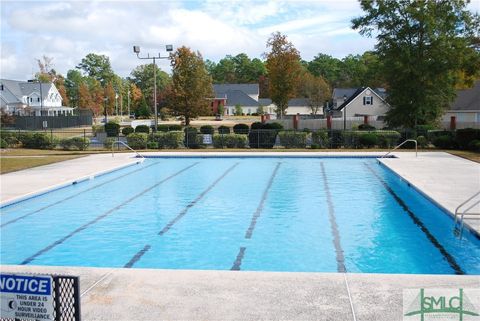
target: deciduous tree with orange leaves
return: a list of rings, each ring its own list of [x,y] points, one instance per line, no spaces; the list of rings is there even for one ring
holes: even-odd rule
[[[288,101],[296,96],[298,85],[302,71],[300,52],[294,47],[292,43],[288,41],[286,36],[276,32],[267,40],[267,48],[270,48],[270,51],[264,54],[269,82],[269,93],[273,103],[277,106],[277,114],[281,118],[285,113],[288,106]]]

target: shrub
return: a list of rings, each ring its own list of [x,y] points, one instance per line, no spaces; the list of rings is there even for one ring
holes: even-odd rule
[[[333,148],[338,148],[344,145],[344,134],[342,130],[330,130],[329,133],[329,139],[330,147]]]
[[[245,148],[248,142],[247,137],[246,135],[238,134],[216,134],[214,135],[213,136],[213,144],[215,148]]]
[[[427,147],[428,143],[428,141],[425,136],[418,136],[417,139],[416,138],[418,144],[420,148],[424,148]]]
[[[437,138],[441,136],[449,136],[453,138],[454,137],[454,133],[453,131],[443,130],[429,130],[427,133],[427,138],[430,142],[434,143],[432,142]]]
[[[135,131],[133,127],[129,126],[125,127],[124,127],[121,132],[122,132],[123,135],[126,136],[134,132]]]
[[[159,148],[159,144],[155,141],[148,141],[147,144],[147,148],[150,149],[157,149]]]
[[[264,124],[263,129],[270,129],[279,130],[277,131],[283,130],[283,125],[279,123],[275,122],[271,122],[273,123],[268,123]]]
[[[208,134],[212,135],[214,133],[214,129],[213,126],[207,125],[205,125],[200,127],[200,132],[203,134]]]
[[[431,125],[418,125],[414,128],[416,129],[417,139],[419,135],[420,136],[424,136],[427,137],[429,131],[435,129],[435,126]]]
[[[249,130],[249,129],[248,125],[241,123],[240,123],[233,126],[233,132],[236,134],[248,134]],[[262,124],[261,122],[260,124]]]
[[[373,131],[377,129],[373,126],[368,124],[362,124],[358,126],[358,129],[361,130]]]
[[[2,138],[0,138],[0,148],[3,149],[8,148],[8,143]]]
[[[104,125],[92,125],[92,131],[95,136],[97,133],[101,133],[105,132],[105,128]]]
[[[327,148],[329,144],[328,133],[327,131],[323,130],[318,130],[320,131],[313,132],[312,135],[312,148]]]
[[[104,148],[109,149],[111,149],[114,142],[118,140],[115,138],[109,138],[107,137],[104,141],[103,146],[104,144]]]
[[[7,146],[3,148],[10,147],[14,147],[20,143],[18,136],[19,136],[17,132],[9,131],[2,131],[0,134],[1,139],[2,139],[5,141],[6,145]]]
[[[275,144],[276,139],[278,132],[284,127],[278,123],[272,123],[264,124],[260,122],[256,122],[251,125],[251,129],[249,133],[249,144],[250,148],[272,148]]]
[[[278,135],[280,139],[280,144],[286,148],[305,148],[306,146],[307,135],[309,135],[305,132],[285,131],[279,131]]]
[[[466,128],[464,129],[460,129],[456,130],[455,134],[455,141],[458,148],[463,149],[469,149],[469,145],[471,141],[478,140],[480,140],[480,129]]]
[[[474,140],[470,141],[469,146],[468,144],[468,149],[476,152],[480,152],[480,140]]]
[[[106,124],[105,125],[105,132],[107,133],[107,137],[116,137],[119,135],[120,129],[120,125],[114,122],[111,121]]]
[[[182,147],[183,142],[184,138],[184,133],[180,131],[172,131],[170,132],[158,132],[154,134],[153,140],[158,144],[158,148],[165,148],[174,149]]]
[[[377,144],[382,148],[391,148],[396,146],[399,142],[401,135],[399,132],[395,131],[385,131],[381,130],[383,131],[375,131],[376,136],[377,134],[378,140]]]
[[[149,134],[150,132],[150,127],[146,125],[137,125],[135,129],[135,133],[144,133]]]
[[[133,149],[145,149],[147,145],[148,138],[148,134],[144,133],[133,133],[127,136],[127,144]]]
[[[90,140],[88,138],[78,137],[72,137],[74,138],[70,138],[62,139],[60,142],[60,146],[65,150],[86,150],[90,144]]]
[[[182,130],[182,126],[177,124],[162,124],[157,126],[157,131],[163,132],[174,131],[180,131]]]
[[[219,127],[218,128],[218,133],[221,134],[230,134],[230,128],[226,126],[221,126]]]
[[[22,143],[23,147],[27,148],[42,149],[53,149],[57,144],[57,143],[56,139],[44,133],[21,133],[19,137]]]
[[[443,135],[435,138],[434,139],[432,142],[435,147],[445,149],[450,149],[454,147],[454,144],[455,142],[452,136],[448,135]]]
[[[198,132],[196,128],[190,127],[185,127],[184,132],[185,133],[184,140],[184,146],[188,148],[199,148],[200,146],[200,137],[197,136]]]
[[[363,147],[371,148],[378,144],[378,137],[376,134],[372,133],[367,133],[359,136],[359,144]]]

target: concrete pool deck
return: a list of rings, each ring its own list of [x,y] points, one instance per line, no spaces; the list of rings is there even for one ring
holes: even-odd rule
[[[97,154],[51,164],[18,171],[0,175],[0,205],[4,205],[37,195],[53,189],[58,188],[96,176],[101,174],[107,172],[137,163],[139,160],[135,158],[133,153],[116,153],[114,157],[109,153]]]
[[[379,274],[263,272],[129,269],[3,265],[0,270],[4,272],[31,273],[53,273],[80,276],[82,320],[238,320],[366,320],[402,320],[402,295],[404,289],[435,288],[480,288],[480,276]],[[431,152],[421,153],[415,159],[415,153],[399,152],[396,159],[381,159],[382,163],[443,207],[450,211],[480,188],[480,165],[446,153]],[[20,198],[97,174],[132,164],[138,161],[132,154],[99,154],[2,175],[0,198],[3,202]],[[283,153],[274,152],[270,153],[254,153],[255,156],[380,156],[385,153],[373,152],[361,152],[349,153],[335,152]],[[203,157],[214,156],[220,153],[198,152],[178,152],[172,153],[141,153],[147,155],[155,155],[173,157]],[[253,153],[221,153],[221,155],[247,157]]]
[[[337,320],[344,321],[403,320],[403,289],[433,288],[476,289],[480,288],[480,276],[382,274],[262,272],[176,270],[130,269],[30,266],[10,266],[4,265],[1,272],[65,274],[80,276],[80,285],[82,320],[115,320],[119,321],[150,320]]]

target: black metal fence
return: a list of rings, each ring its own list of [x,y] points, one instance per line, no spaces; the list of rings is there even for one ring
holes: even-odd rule
[[[91,126],[93,123],[93,119],[91,115],[75,115],[71,116],[15,116],[15,129],[37,130],[41,129],[58,128],[66,128],[86,126]]]
[[[157,135],[169,134],[164,132],[136,135],[129,137],[120,133],[113,137],[108,137],[105,132],[93,132],[91,128],[77,129],[73,128],[65,130],[58,130],[52,129],[37,131],[13,130],[8,131],[2,130],[1,135],[2,140],[6,141],[9,147],[18,147],[75,150],[111,150],[113,145],[117,150],[126,148],[119,144],[112,144],[119,140],[125,142],[135,149],[160,149],[164,148],[173,149],[196,149],[215,148],[224,149],[235,148],[239,149],[246,148],[264,149],[279,148],[309,148],[316,149],[327,148],[331,149],[342,148],[391,148],[404,140],[417,137],[420,133],[411,130],[395,131],[348,131],[338,130],[298,131],[285,131],[274,129],[260,129],[246,130],[241,133],[215,133],[211,135],[202,134],[195,131],[177,131],[178,136],[172,141],[168,141],[171,137],[163,138],[164,143],[155,144],[163,139]],[[34,146],[39,141],[43,141],[38,137],[32,137],[36,133],[48,140],[49,144],[42,146]],[[33,145],[27,142],[33,140]],[[405,146],[409,149],[413,146]]]

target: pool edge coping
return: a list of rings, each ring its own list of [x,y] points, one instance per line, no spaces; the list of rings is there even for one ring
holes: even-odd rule
[[[422,196],[432,203],[434,205],[442,212],[447,215],[453,220],[455,219],[455,214],[441,204],[436,200],[421,189],[408,179],[404,177],[398,173],[392,168],[387,164],[381,161],[381,159],[377,159],[378,163],[397,177],[404,183],[408,184],[408,187],[412,188]],[[473,236],[480,240],[480,231],[475,230],[475,229],[472,225],[471,227],[469,222],[464,222],[464,225]],[[451,155],[457,157],[459,156]]]
[[[93,174],[85,175],[71,179],[65,182],[48,186],[44,188],[16,197],[7,200],[0,203],[0,209],[31,199],[65,188],[69,186],[89,180],[94,179],[99,177],[124,168],[142,163],[144,159],[139,159],[134,156],[130,157],[133,161],[110,168],[92,173]]]

